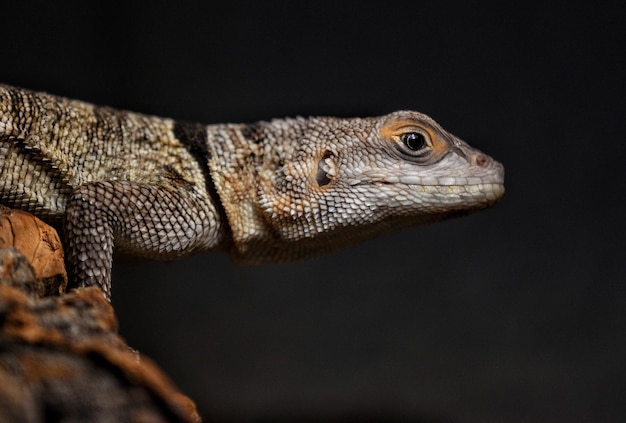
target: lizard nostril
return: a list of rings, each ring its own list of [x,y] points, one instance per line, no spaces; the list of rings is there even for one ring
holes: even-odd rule
[[[485,167],[488,165],[489,159],[485,154],[480,154],[476,156],[475,157],[475,164],[480,167]]]

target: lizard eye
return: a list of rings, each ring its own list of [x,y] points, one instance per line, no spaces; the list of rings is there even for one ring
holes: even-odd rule
[[[427,144],[426,139],[424,135],[418,132],[410,132],[408,133],[402,134],[400,138],[403,143],[409,150],[416,151],[423,149]]]
[[[406,132],[398,133],[395,138],[396,140],[397,149],[402,156],[406,159],[421,164],[425,164],[435,157],[431,137],[427,132],[416,128],[405,128]]]
[[[447,151],[447,145],[445,139],[437,133],[437,129],[432,127],[418,119],[389,119],[389,121],[383,123],[380,129],[380,134],[385,143],[392,147],[394,153],[404,160],[420,165],[426,165],[434,163],[442,157]]]

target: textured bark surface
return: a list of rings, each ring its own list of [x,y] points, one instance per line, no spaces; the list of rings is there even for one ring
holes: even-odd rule
[[[11,248],[20,253],[16,255],[5,253],[3,257],[4,261],[0,269],[4,273],[0,275],[5,284],[18,286],[30,294],[39,297],[51,295],[57,295],[64,291],[68,282],[64,262],[63,248],[56,230],[31,214],[22,211],[10,209],[0,205],[0,248]],[[21,269],[22,274],[14,274],[17,269]],[[32,277],[26,268],[31,266]],[[26,261],[26,266],[21,265],[21,261]]]
[[[59,294],[64,288],[57,263],[60,248],[47,248],[58,241],[55,230],[40,222],[16,213],[7,220],[3,217],[0,237],[11,247],[0,248],[0,421],[40,422],[49,421],[71,422],[78,421],[103,422],[196,422],[200,420],[193,402],[178,391],[152,361],[131,349],[117,333],[117,321],[112,307],[97,288],[85,288]],[[18,250],[18,244],[20,249],[30,253],[31,263]],[[12,233],[14,237],[7,241],[7,233]],[[7,231],[7,221],[11,228]]]

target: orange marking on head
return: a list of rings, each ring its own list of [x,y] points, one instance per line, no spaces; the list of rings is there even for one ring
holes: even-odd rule
[[[436,155],[440,155],[445,153],[449,150],[448,143],[441,135],[439,131],[427,124],[418,120],[406,119],[399,119],[387,123],[380,128],[380,133],[383,138],[390,139],[398,139],[403,134],[420,130],[426,132],[431,141],[430,144]]]

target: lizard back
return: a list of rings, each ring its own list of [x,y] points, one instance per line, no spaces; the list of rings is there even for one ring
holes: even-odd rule
[[[48,220],[57,221],[64,212],[69,196],[76,187],[87,182],[115,180],[154,184],[183,183],[194,185],[206,179],[201,165],[175,134],[177,123],[173,120],[117,110],[46,94],[0,85],[0,197],[5,205],[27,211]]]

